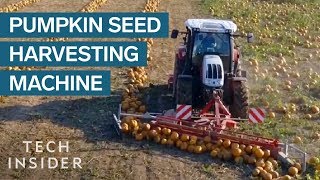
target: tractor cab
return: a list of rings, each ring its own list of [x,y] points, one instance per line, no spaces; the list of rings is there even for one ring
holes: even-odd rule
[[[239,70],[238,61],[239,63],[240,53],[239,49],[235,47],[234,38],[241,35],[236,35],[237,28],[236,24],[229,20],[209,19],[189,19],[185,22],[186,32],[179,32],[179,30],[173,30],[170,38],[177,38],[179,34],[183,34],[183,41],[178,48],[176,54],[175,67],[172,79],[173,94],[176,99],[176,104],[189,104],[195,107],[202,107],[211,99],[213,91],[218,93],[225,100],[227,104],[232,104],[233,99],[231,95],[233,91],[231,79],[235,79]],[[253,42],[253,36],[250,32],[247,37],[249,42]]]

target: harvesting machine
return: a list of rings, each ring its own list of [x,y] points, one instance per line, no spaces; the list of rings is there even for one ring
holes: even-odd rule
[[[290,162],[287,156],[288,146],[281,143],[276,139],[267,138],[232,130],[237,127],[237,120],[247,120],[248,114],[248,94],[246,84],[246,71],[240,70],[240,49],[234,42],[236,37],[247,37],[247,43],[253,42],[254,38],[252,32],[245,35],[237,34],[237,26],[233,22],[228,20],[208,19],[188,19],[185,23],[187,31],[181,32],[175,29],[171,32],[171,38],[177,38],[179,34],[183,35],[183,41],[177,49],[175,59],[174,74],[169,76],[168,82],[168,86],[172,91],[174,102],[176,108],[162,113],[129,114],[122,112],[120,104],[118,116],[114,115],[115,122],[117,122],[118,131],[120,136],[120,118],[124,116],[132,116],[144,120],[149,120],[152,127],[156,127],[167,128],[180,134],[187,134],[196,136],[201,139],[209,135],[214,142],[220,139],[228,139],[235,143],[257,145],[270,150],[274,156],[278,156],[286,162]],[[306,158],[304,152],[302,160]]]

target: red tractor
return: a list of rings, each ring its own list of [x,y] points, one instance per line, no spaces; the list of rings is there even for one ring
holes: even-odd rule
[[[237,26],[233,22],[228,20],[206,19],[189,19],[185,22],[186,28],[186,32],[180,32],[176,29],[172,31],[171,38],[177,38],[179,34],[184,35],[182,43],[177,50],[175,62],[174,73],[169,80],[169,84],[172,88],[176,105],[185,104],[192,105],[193,110],[201,109],[213,98],[213,94],[218,94],[225,105],[229,107],[230,112],[234,118],[246,118],[248,107],[248,94],[246,84],[246,71],[241,71],[239,65],[240,53],[239,49],[234,42],[235,37],[241,36],[236,34]],[[248,42],[253,42],[253,33],[248,33],[247,38]]]

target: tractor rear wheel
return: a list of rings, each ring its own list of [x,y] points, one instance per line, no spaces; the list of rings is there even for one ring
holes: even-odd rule
[[[176,104],[192,105],[192,76],[184,75],[180,75],[177,80],[177,84],[176,95]]]
[[[236,118],[240,117],[241,118],[248,118],[248,104],[249,106],[248,99],[248,90],[244,81],[236,81],[234,82],[233,83],[233,101],[230,107],[230,110],[232,117]]]

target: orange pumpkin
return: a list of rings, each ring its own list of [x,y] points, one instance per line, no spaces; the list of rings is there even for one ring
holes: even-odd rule
[[[194,151],[195,146],[193,145],[188,145],[188,149],[187,147],[188,152],[193,153]]]
[[[149,136],[153,138],[154,137],[158,134],[156,130],[154,129],[153,129],[149,131]]]
[[[238,164],[242,164],[244,160],[243,161],[243,157],[239,156],[235,158],[235,162]]]
[[[151,126],[151,125],[147,123],[143,123],[143,130],[148,131],[150,130]]]
[[[138,112],[145,113],[146,111],[146,107],[143,105],[141,105],[138,110]]]
[[[181,139],[181,141],[185,142],[189,140],[189,136],[186,134],[182,134]]]
[[[270,150],[266,149],[265,148],[263,158],[267,159],[268,158],[269,158],[271,154]]]
[[[254,176],[258,176],[260,174],[260,170],[257,168],[253,170],[252,175]]]
[[[168,140],[166,138],[162,138],[161,140],[161,144],[164,145],[166,145]]]
[[[158,135],[157,134],[154,138],[154,140],[156,143],[160,143],[161,139],[162,138]]]
[[[129,131],[129,125],[126,123],[122,123],[121,126],[121,131],[125,133],[128,133]]]
[[[231,148],[234,149],[239,149],[240,145],[237,143],[231,143]]]
[[[300,163],[294,163],[294,165],[292,165],[298,169],[298,172],[300,172],[302,168]]]
[[[219,152],[215,149],[211,151],[210,154],[212,157],[217,157],[218,153]]]
[[[160,134],[162,133],[161,128],[162,127],[156,127],[155,129],[159,135]]]
[[[223,146],[226,148],[227,148],[231,145],[231,141],[229,139],[225,139],[223,142]]]
[[[239,148],[233,148],[232,151],[232,153],[234,157],[238,157],[241,156],[242,150]]]
[[[298,174],[298,169],[297,168],[292,166],[292,167],[289,168],[288,173],[289,175],[294,177],[295,176]]]
[[[182,141],[181,140],[177,140],[176,143],[176,147],[180,148],[180,147],[182,143]]]
[[[139,133],[135,135],[135,139],[139,141],[143,140],[143,134],[141,133]]]
[[[273,179],[275,179],[279,177],[279,173],[276,171],[271,171],[270,174],[271,174]]]
[[[202,151],[202,149],[203,151],[202,146],[197,145],[196,147],[195,145],[194,152],[198,154],[203,152]]]
[[[209,136],[205,136],[204,141],[204,142],[209,143],[211,143],[211,137]]]
[[[167,145],[169,146],[173,146],[175,142],[173,140],[169,139],[167,141]]]
[[[211,151],[213,146],[213,144],[209,142],[209,143],[206,144],[206,146],[207,150]]]
[[[254,148],[250,145],[248,145],[247,147],[246,145],[245,151],[249,154],[253,153],[252,152],[252,148]]]
[[[171,136],[170,134],[170,139],[174,141],[177,141],[179,138],[179,134],[176,132],[172,132]]]
[[[187,150],[188,144],[186,142],[182,142],[181,146],[180,147],[181,150]]]
[[[219,139],[216,144],[217,144],[218,147],[222,146],[223,142],[223,140]]]
[[[264,151],[262,149],[258,149],[254,151],[255,156],[258,158],[262,158],[264,155]]]

